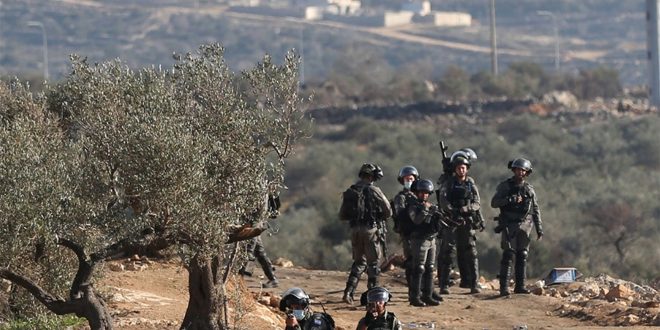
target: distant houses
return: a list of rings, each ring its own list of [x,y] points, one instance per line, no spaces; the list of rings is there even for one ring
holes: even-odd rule
[[[391,27],[415,24],[428,24],[447,27],[468,26],[472,25],[472,18],[469,13],[459,12],[445,12],[432,10],[430,1],[407,1],[397,10],[386,10],[376,11],[363,8],[360,0],[234,0],[227,2],[233,11],[248,12],[273,16],[290,16],[302,18],[309,20],[321,20],[336,21],[352,25],[382,27]]]

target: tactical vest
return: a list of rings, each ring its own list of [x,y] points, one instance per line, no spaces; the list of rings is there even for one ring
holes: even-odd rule
[[[371,315],[368,314],[365,318],[365,322],[368,330],[391,330],[395,329],[395,326],[398,322],[394,313],[389,312],[385,312],[384,316],[379,317],[375,319],[371,319]]]
[[[447,197],[448,201],[452,207],[457,209],[470,204],[473,194],[473,185],[471,181],[466,181],[463,183],[454,180],[448,192]]]
[[[517,186],[513,180],[509,179],[508,182],[509,188],[507,196],[521,196],[523,199],[522,203],[509,203],[501,208],[503,214],[508,218],[513,218],[516,220],[524,220],[525,217],[529,212],[531,208],[532,196],[527,182],[523,183],[522,186]]]

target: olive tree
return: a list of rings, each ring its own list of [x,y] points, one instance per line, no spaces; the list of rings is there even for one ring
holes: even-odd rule
[[[26,87],[14,81],[11,85],[0,84],[0,188],[0,251],[0,277],[10,281],[15,285],[22,287],[47,308],[58,315],[73,314],[91,319],[90,324],[95,328],[102,328],[108,317],[102,303],[96,296],[89,285],[92,273],[89,266],[92,261],[84,254],[83,245],[96,246],[102,236],[91,220],[101,219],[103,215],[94,215],[79,204],[81,192],[77,169],[81,154],[79,149],[65,139],[58,118],[45,110],[43,97],[33,96]],[[15,312],[24,313],[32,303],[13,289]],[[69,240],[78,236],[78,241]]]
[[[73,246],[81,268],[87,269],[90,274],[104,258],[118,252],[127,245],[158,239],[161,247],[176,246],[189,273],[189,304],[181,326],[186,329],[224,329],[228,323],[228,305],[233,298],[224,289],[236,256],[236,245],[226,243],[238,240],[237,231],[264,217],[266,197],[283,186],[284,160],[291,152],[296,139],[302,136],[305,122],[297,92],[297,58],[289,53],[281,65],[276,65],[268,55],[252,69],[239,76],[232,73],[224,62],[222,46],[204,44],[197,53],[178,57],[172,68],[165,70],[154,68],[132,71],[118,60],[90,65],[84,59],[73,57],[73,70],[68,78],[48,94],[48,109],[59,116],[71,151],[81,150],[74,170],[76,178],[71,184],[77,194],[68,209],[76,209],[75,220],[83,230],[77,233],[64,228],[55,236]],[[113,324],[100,303],[95,310],[104,312],[101,322],[85,315],[93,329],[110,329]],[[90,251],[88,247],[87,229],[101,239]],[[83,283],[91,288],[91,280],[87,277]],[[52,238],[54,232],[46,232],[44,236]]]

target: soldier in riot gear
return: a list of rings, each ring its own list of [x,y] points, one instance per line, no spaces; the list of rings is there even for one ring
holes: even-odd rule
[[[514,176],[500,183],[497,187],[491,202],[491,207],[500,209],[500,215],[496,218],[498,225],[495,229],[496,233],[502,233],[501,246],[503,252],[499,277],[500,283],[500,296],[509,296],[508,282],[511,272],[511,265],[515,256],[515,284],[514,293],[529,293],[525,286],[527,260],[530,242],[530,233],[533,226],[536,230],[538,241],[543,237],[543,232],[540,211],[534,189],[525,179],[533,172],[531,161],[523,158],[518,158],[509,162],[508,167],[514,172]]]
[[[411,267],[410,264],[411,262],[410,241],[409,241],[412,223],[406,212],[406,209],[408,205],[416,200],[416,196],[412,193],[411,189],[413,182],[417,180],[419,176],[417,169],[413,166],[408,165],[401,168],[398,175],[398,181],[403,186],[402,190],[398,192],[391,202],[392,206],[394,225],[394,231],[400,235],[403,252],[406,280],[409,284]]]
[[[387,289],[380,287],[374,287],[367,292],[365,306],[366,304],[367,313],[358,323],[356,330],[401,330],[402,326],[400,322],[394,314],[394,313],[387,311],[386,306],[392,296]]]
[[[366,270],[368,277],[367,288],[378,287],[378,276],[380,272],[379,266],[382,252],[382,229],[385,225],[385,221],[392,216],[392,211],[388,200],[381,190],[372,183],[384,177],[380,167],[374,164],[367,163],[362,165],[358,174],[360,180],[350,187],[360,193],[358,199],[360,201],[357,213],[349,212],[350,206],[344,201],[340,209],[340,218],[348,220],[350,224],[353,262],[342,299],[348,304],[352,304],[354,299],[354,293],[362,273]]]
[[[446,179],[439,190],[439,206],[445,216],[445,221],[450,227],[443,229],[439,260],[440,276],[439,280],[440,284],[441,294],[448,294],[449,278],[453,257],[457,252],[457,263],[461,272],[461,281],[465,286],[470,288],[470,293],[480,293],[479,283],[479,271],[476,246],[476,229],[482,230],[483,226],[480,217],[477,213],[480,209],[480,196],[474,179],[467,174],[471,163],[466,157],[466,152],[457,152],[452,156],[451,165],[454,171],[452,176]]]
[[[287,314],[285,326],[285,330],[334,330],[335,326],[333,318],[328,313],[314,312],[310,309],[310,298],[301,288],[293,287],[284,292],[280,301],[279,309]]]
[[[409,285],[409,301],[411,305],[420,307],[428,305],[431,306],[437,306],[440,302],[433,298],[433,282],[436,254],[436,244],[435,240],[440,227],[438,223],[439,219],[437,206],[430,203],[428,199],[434,190],[433,183],[429,180],[417,180],[413,185],[412,190],[418,199],[413,203],[407,206],[407,212],[413,224],[410,239],[412,262],[412,268]]]

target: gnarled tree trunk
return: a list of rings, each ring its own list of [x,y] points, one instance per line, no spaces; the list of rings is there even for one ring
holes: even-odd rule
[[[220,309],[222,306],[222,297],[218,285],[224,285],[222,281],[218,278],[218,271],[219,265],[217,256],[214,260],[200,260],[196,255],[188,266],[189,278],[189,301],[181,329],[192,330],[221,330],[226,328],[221,316]]]
[[[15,273],[8,269],[0,269],[0,278],[4,278],[25,289],[29,292],[47,308],[54,313],[58,315],[74,314],[87,320],[92,330],[112,330],[112,319],[102,299],[96,295],[91,283],[91,279],[96,263],[103,258],[103,254],[92,255],[88,258],[83,249],[80,245],[68,240],[60,239],[56,243],[72,250],[78,258],[79,266],[71,287],[68,300],[60,298],[46,291],[33,281],[25,276]]]

